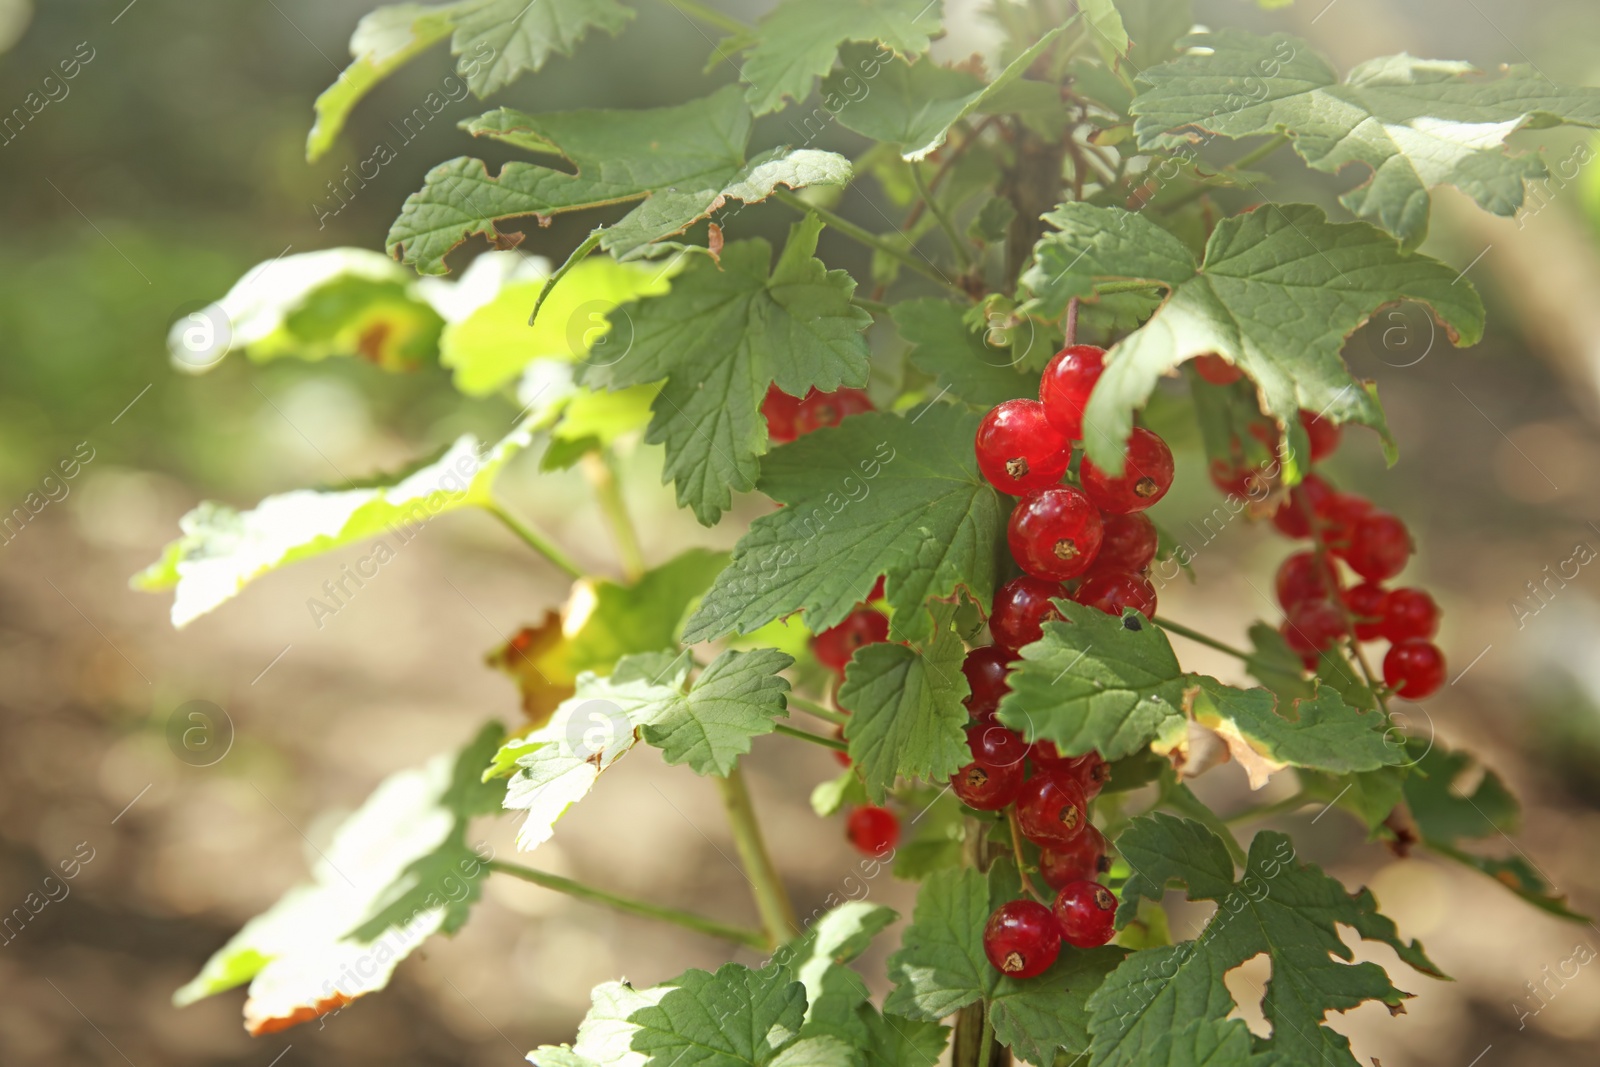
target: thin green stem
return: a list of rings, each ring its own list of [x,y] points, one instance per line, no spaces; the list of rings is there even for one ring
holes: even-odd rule
[[[980,1046],[977,1067],[990,1067],[995,1041],[992,1019],[990,1013],[985,1010],[983,1018],[983,1025],[980,1040]]]
[[[965,271],[973,266],[973,256],[970,248],[942,206],[938,203],[923,174],[920,163],[912,163],[909,168],[919,194],[950,242]]]
[[[887,315],[891,312],[889,306],[881,302],[862,297],[851,297],[851,303],[877,315]]]
[[[815,213],[824,223],[843,234],[898,261],[916,273],[969,299],[970,295],[926,261],[894,245],[878,235],[828,209],[809,204],[790,190],[780,187],[773,191],[774,198],[801,213]]]
[[[484,506],[515,534],[537,552],[574,579],[584,577],[584,571],[552,540],[525,520],[513,514],[499,500],[493,500]]]
[[[770,857],[740,768],[736,765],[728,776],[715,779],[722,797],[737,848],[765,929],[772,945],[782,945],[798,933],[799,928],[792,903]]]
[[[490,871],[503,873],[578,899],[606,905],[622,912],[667,922],[760,951],[770,950],[772,944],[762,932],[726,924],[694,913],[616,895],[567,878],[519,865],[495,861],[488,864]]]
[[[784,724],[775,724],[774,731],[779,734],[799,738],[820,746],[839,751],[849,752],[847,743],[836,739],[815,734]]]
[[[639,539],[618,482],[614,455],[608,447],[597,453],[587,453],[584,458],[584,470],[615,539],[625,575],[630,583],[638,580],[647,570]]]
[[[848,720],[848,716],[841,712],[829,709],[820,704],[792,693],[786,697],[788,706],[792,709],[798,709],[816,717],[837,725],[842,725]]]
[[[684,14],[735,35],[746,34],[751,28],[740,20],[694,0],[666,0],[664,1]]]
[[[1157,282],[1134,280],[1128,281],[1112,282],[1096,285],[1095,290],[1096,295],[1103,295],[1147,290],[1165,287],[1163,283]]]
[[[1022,845],[1022,837],[1016,807],[1007,807],[1007,815],[1012,841],[1014,856],[1023,889],[1034,899],[1044,901],[1027,872]]]
[[[1153,621],[1164,630],[1178,634],[1196,642],[1247,662],[1252,662],[1256,658],[1251,654],[1228,644],[1165,618],[1157,616]]]
[[[604,235],[604,228],[596,228],[585,239],[551,275],[541,288],[529,317],[528,326],[533,326],[543,304],[552,290],[562,278],[597,246]]]
[[[1309,791],[1301,790],[1291,796],[1279,801],[1246,809],[1225,818],[1223,822],[1230,826],[1265,819],[1273,816],[1292,812],[1316,800]]]

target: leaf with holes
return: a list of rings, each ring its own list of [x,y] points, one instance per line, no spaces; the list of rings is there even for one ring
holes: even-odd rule
[[[1351,963],[1354,953],[1341,939],[1336,925],[1348,926],[1364,939],[1385,942],[1411,967],[1434,977],[1443,977],[1415,941],[1402,942],[1392,922],[1379,914],[1370,890],[1351,894],[1315,866],[1299,863],[1289,838],[1277,832],[1261,832],[1252,840],[1243,876],[1235,881],[1233,863],[1220,837],[1197,823],[1162,813],[1136,819],[1115,841],[1131,870],[1118,913],[1119,923],[1131,919],[1142,897],[1159,902],[1169,882],[1183,883],[1191,900],[1214,901],[1220,906],[1198,939],[1133,954],[1090,998],[1093,1067],[1128,1067],[1163,1061],[1153,1055],[1177,1026],[1196,1020],[1219,1024],[1236,1006],[1224,983],[1224,974],[1260,954],[1270,956],[1273,974],[1261,1004],[1274,1034],[1264,1045],[1285,1062],[1357,1065],[1346,1038],[1322,1025],[1328,1010],[1347,1011],[1373,999],[1397,1009],[1410,995],[1397,989],[1377,963]]]

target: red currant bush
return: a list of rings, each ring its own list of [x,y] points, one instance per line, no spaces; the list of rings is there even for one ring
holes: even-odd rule
[[[974,762],[959,769],[950,781],[952,792],[964,805],[982,811],[1000,811],[1014,803],[1024,780],[1023,764],[1018,763],[987,766]]]

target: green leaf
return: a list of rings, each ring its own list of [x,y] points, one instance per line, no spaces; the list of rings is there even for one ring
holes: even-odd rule
[[[666,446],[664,478],[675,482],[679,506],[692,507],[702,524],[714,525],[731,502],[733,492],[753,489],[767,434],[760,408],[770,384],[796,397],[813,387],[823,392],[866,385],[870,355],[862,331],[873,322],[869,313],[849,303],[856,284],[844,271],[829,271],[814,255],[821,224],[813,215],[795,224],[774,267],[768,242],[757,238],[725,246],[718,261],[700,257],[679,275],[668,295],[625,304],[612,315],[614,330],[628,332],[623,353],[594,359],[583,368],[581,380],[591,387],[613,389],[664,381],[645,440]]]
[[[942,66],[928,56],[914,62],[896,59],[883,64],[876,46],[852,46],[841,50],[842,66],[822,83],[823,107],[847,128],[878,141],[898,145],[904,159],[914,162],[925,159],[945,143],[950,128],[972,113],[1003,107],[1007,89],[1023,76],[1064,31],[1064,26],[1052,29],[1006,66],[994,80],[988,84],[965,70]]]
[[[785,96],[800,101],[810,94],[813,80],[832,69],[841,45],[850,41],[877,41],[906,57],[927,51],[931,37],[941,31],[941,0],[786,0],[761,20],[752,36],[753,43],[740,70],[750,108],[757,115],[781,109]]]
[[[444,512],[468,506],[485,506],[491,502],[491,484],[505,464],[531,442],[531,432],[526,423],[485,451],[471,434],[463,435],[436,460],[386,484],[341,490],[297,490],[264,498],[254,509],[243,512],[213,501],[204,502],[180,519],[181,537],[167,545],[161,558],[131,579],[132,588],[148,591],[176,589],[171,615],[174,627],[182,627],[237,595],[252,580],[272,570],[367,538],[377,538],[372,550],[357,563],[357,570],[374,572],[414,538],[416,528]],[[310,597],[307,607],[319,629],[345,602],[331,595]]]
[[[1558,86],[1531,66],[1508,66],[1498,78],[1487,79],[1468,63],[1420,59],[1404,54],[1370,60],[1353,68],[1341,83],[1334,70],[1303,41],[1283,33],[1265,37],[1232,30],[1192,36],[1185,43],[1202,48],[1140,73],[1141,91],[1132,104],[1138,141],[1144,149],[1170,149],[1196,139],[1196,131],[1233,138],[1280,133],[1291,135],[1296,152],[1312,167],[1332,174],[1353,163],[1371,170],[1369,181],[1342,197],[1342,203],[1357,215],[1374,218],[1409,250],[1427,235],[1431,187],[1454,184],[1487,211],[1510,217],[1524,204],[1525,185],[1550,176],[1539,154],[1509,154],[1504,140],[1517,130],[1567,123],[1590,128],[1600,127],[1600,89]]]
[[[1187,1036],[1184,1043],[1216,1045],[1238,1042],[1222,1022],[1235,1005],[1224,983],[1224,974],[1260,953],[1270,955],[1273,975],[1261,1003],[1274,1035],[1257,1047],[1277,1053],[1280,1062],[1357,1065],[1346,1038],[1321,1025],[1328,1010],[1346,1011],[1372,999],[1397,1008],[1409,995],[1395,988],[1381,967],[1372,963],[1351,963],[1354,954],[1341,939],[1336,924],[1352,927],[1362,938],[1388,943],[1407,964],[1429,975],[1440,976],[1416,942],[1404,943],[1367,890],[1352,895],[1313,865],[1300,864],[1286,835],[1264,831],[1253,839],[1243,877],[1235,883],[1233,865],[1220,838],[1199,824],[1160,813],[1139,818],[1117,838],[1117,848],[1134,872],[1123,888],[1119,920],[1131,918],[1142,898],[1159,901],[1171,880],[1185,884],[1189,899],[1215,901],[1220,907],[1199,939],[1135,953],[1090,997],[1093,1067],[1130,1067],[1151,1062],[1190,1063],[1171,1048],[1175,1028],[1202,1022],[1211,1034]]]
[[[489,871],[483,856],[465,841],[469,819],[496,811],[505,787],[479,781],[479,772],[500,743],[503,728],[491,722],[460,752],[438,756],[424,767],[391,775],[338,829],[312,872],[312,882],[291,889],[272,907],[246,924],[172,999],[180,1007],[249,981],[250,988],[244,1011],[246,1028],[253,1034],[271,1032],[340,1008],[346,1002],[386,986],[396,966],[432,933],[455,933],[463,925]]]
[[[503,109],[467,123],[470,132],[560,153],[570,170],[525,162],[509,162],[492,178],[482,161],[462,156],[431,169],[420,191],[411,194],[389,232],[386,249],[424,274],[445,273],[445,255],[475,233],[497,242],[496,220],[534,215],[543,218],[569,211],[640,200],[644,201],[604,232],[599,246],[621,260],[637,258],[655,241],[677,235],[733,198],[750,203],[766,198],[780,184],[794,189],[813,184],[844,185],[852,176],[847,161],[836,154],[807,149],[769,152],[748,163],[744,157],[752,119],[734,86],[682,105],[644,110],[590,110],[534,115]]]
[[[1408,772],[1406,768],[1386,767],[1375,771],[1338,775],[1325,774],[1304,770],[1297,771],[1302,789],[1354,815],[1368,831],[1370,838],[1378,835],[1379,829],[1402,798],[1403,784]]]
[[[820,818],[826,818],[835,814],[847,805],[864,804],[868,799],[860,777],[851,767],[835,778],[823,781],[814,788],[810,796],[810,804],[815,814]]]
[[[1386,721],[1377,711],[1363,712],[1345,703],[1333,688],[1320,687],[1314,698],[1302,699],[1280,705],[1279,697],[1265,688],[1237,689],[1208,676],[1191,675],[1189,711],[1193,720],[1221,735],[1234,759],[1248,772],[1251,789],[1262,788],[1270,774],[1289,766],[1341,773],[1373,770],[1406,761],[1407,755],[1399,733],[1389,734]]]
[[[219,300],[174,322],[166,342],[175,367],[196,374],[215,367],[225,355],[238,351],[257,362],[286,358],[314,361],[339,357],[360,358],[391,371],[413,370],[433,360],[442,324],[441,316],[419,290],[413,275],[381,253],[359,248],[336,248],[278,258],[254,266]]]
[[[974,406],[987,409],[1005,401],[1037,393],[1039,375],[1018,371],[1013,362],[1021,353],[1010,347],[992,346],[966,325],[961,308],[944,300],[927,298],[898,303],[890,309],[898,333],[913,346],[908,357],[914,366],[937,379],[939,387]]]
[[[960,589],[985,604],[993,595],[1004,517],[999,496],[979,475],[971,444],[980,415],[936,404],[904,417],[885,413],[861,414],[777,449],[764,458],[759,489],[787,506],[756,519],[734,550],[734,558],[687,624],[685,638],[691,644],[737,631],[743,633],[802,609],[807,626],[815,633],[842,620],[871,589],[880,575],[887,575],[886,596],[894,611],[893,639],[925,642],[932,634],[931,618],[921,607],[927,599],[952,599]]]
[[[725,776],[732,772],[739,756],[750,751],[752,738],[772,732],[777,718],[785,717],[789,683],[778,674],[793,664],[793,658],[770,648],[748,652],[724,651],[698,676],[688,693],[655,712],[642,726],[643,740],[660,749],[668,764],[687,763],[696,774]]]
[[[837,694],[837,702],[852,712],[844,730],[853,766],[863,780],[869,800],[879,804],[898,779],[929,780],[944,779],[971,760],[964,732],[969,716],[962,702],[971,692],[961,669],[966,649],[953,630],[954,604],[939,604],[932,610],[933,636],[921,649],[887,641],[860,647],[846,666],[845,679]]]
[[[488,395],[516,380],[533,360],[548,359],[572,362],[584,359],[594,347],[606,351],[611,325],[607,316],[623,303],[643,297],[663,295],[670,289],[670,272],[657,265],[619,263],[604,255],[592,256],[576,264],[551,292],[532,327],[527,320],[545,281],[534,277],[505,284],[491,299],[465,317],[446,326],[439,340],[439,363],[452,371],[456,389],[471,397]]]
[[[1423,751],[1414,754],[1415,762],[1404,786],[1405,800],[1423,836],[1450,842],[1460,840],[1516,833],[1520,823],[1520,806],[1496,773],[1484,767],[1469,753],[1450,750],[1433,742],[1413,741],[1413,745]],[[1461,787],[1476,778],[1470,793]]]
[[[1359,421],[1389,437],[1381,408],[1369,390],[1352,377],[1339,355],[1344,340],[1380,306],[1406,298],[1430,305],[1453,341],[1472,345],[1481,337],[1484,311],[1476,292],[1453,269],[1430,257],[1403,252],[1392,237],[1365,223],[1330,224],[1320,209],[1307,205],[1271,205],[1220,221],[1208,241],[1203,265],[1197,266],[1183,244],[1145,217],[1122,210],[1071,202],[1045,216],[1059,230],[1040,239],[1022,283],[1035,297],[1031,309],[1060,315],[1069,297],[1090,295],[1098,281],[1146,280],[1168,288],[1168,298],[1145,325],[1115,345],[1085,413],[1085,447],[1097,464],[1120,472],[1122,447],[1133,427],[1133,412],[1144,405],[1159,379],[1188,359],[1215,352],[1244,369],[1257,385],[1265,411],[1287,427],[1303,407],[1338,422]]]
[[[536,4],[518,0],[465,0],[438,6],[409,3],[379,8],[362,17],[349,43],[353,61],[315,102],[316,120],[307,138],[307,158],[313,162],[322,157],[336,140],[353,108],[373,87],[424,50],[451,35],[451,53],[458,57],[457,72],[480,99],[507,85],[524,71],[538,71],[552,53],[570,55],[591,27],[616,35],[634,14],[615,0],[540,0]]]
[[[672,989],[668,984],[637,990],[625,981],[603,983],[594,987],[591,994],[591,1009],[579,1026],[575,1042],[569,1046],[540,1046],[527,1056],[538,1067],[643,1067],[649,1061],[647,1056],[632,1049],[631,1041],[640,1028],[629,1019],[634,1013],[656,1005]]]
[[[1264,622],[1256,622],[1248,631],[1253,653],[1246,666],[1250,674],[1285,701],[1312,696],[1315,691],[1315,683],[1305,678],[1304,666],[1297,653],[1290,648],[1280,631]]]
[[[649,1055],[648,1063],[662,1067],[749,1067],[771,1063],[787,1040],[798,1032],[806,1009],[805,989],[785,968],[773,967],[757,971],[730,962],[714,973],[690,969],[671,983],[673,987],[655,1004],[642,1007],[628,1019],[637,1029],[632,1038],[632,1049]]]
[[[1131,44],[1128,66],[1132,72],[1139,72],[1171,57],[1175,50],[1176,42],[1191,31],[1195,21],[1190,0],[1117,0],[1117,6]]]
[[[935,871],[960,866],[963,844],[967,830],[966,818],[961,803],[946,789],[933,790],[929,788],[926,796],[918,797],[911,802],[917,813],[902,829],[902,841],[895,849],[893,873],[895,877],[908,880],[921,880]]]
[[[1109,761],[1133,754],[1157,737],[1181,737],[1185,729],[1183,706],[1185,677],[1163,631],[1130,609],[1121,619],[1072,601],[1056,601],[1065,621],[1045,622],[1043,639],[1025,647],[1010,677],[1010,692],[1001,700],[999,719],[1031,740],[1050,739],[1065,753],[1077,755],[1096,749]]]
[[[727,563],[728,553],[693,548],[648,571],[630,586],[603,579],[583,579],[593,597],[575,592],[568,614],[581,614],[582,621],[566,639],[559,654],[539,661],[540,668],[574,678],[582,671],[608,672],[622,657],[677,646],[683,621],[690,605],[705,592]],[[588,604],[578,604],[580,595]]]
[[[937,871],[922,882],[912,923],[903,936],[901,948],[889,959],[889,975],[895,985],[885,1002],[885,1011],[912,1019],[934,1022],[979,999],[987,1001],[998,1039],[1032,1064],[1050,1064],[1054,1050],[1064,1050],[1071,1057],[1089,1049],[1087,999],[1093,990],[1124,958],[1123,950],[1111,947],[1088,950],[1065,949],[1055,965],[1041,977],[1020,981],[1004,976],[989,963],[982,946],[982,930],[993,909],[1020,894],[1016,871],[1008,861],[998,861],[987,876],[971,868]]]
[[[503,807],[527,813],[516,840],[519,850],[532,851],[551,837],[555,822],[575,803],[588,794],[600,774],[633,748],[639,725],[681,695],[681,687],[691,664],[686,652],[662,670],[658,659],[643,660],[630,670],[631,657],[620,662],[610,679],[586,672],[577,679],[574,696],[560,703],[546,724],[523,737],[511,739],[490,765],[491,774],[511,761],[517,769],[508,786]]]
[[[1101,44],[1115,56],[1121,56],[1129,52],[1130,42],[1129,34],[1113,0],[1082,0],[1081,9],[1099,44]]]

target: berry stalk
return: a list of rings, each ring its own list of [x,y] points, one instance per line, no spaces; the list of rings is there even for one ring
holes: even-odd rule
[[[726,778],[715,778],[725,807],[735,842],[771,947],[782,945],[797,933],[799,929],[794,909],[786,889],[771,860],[741,769],[736,766]]]

